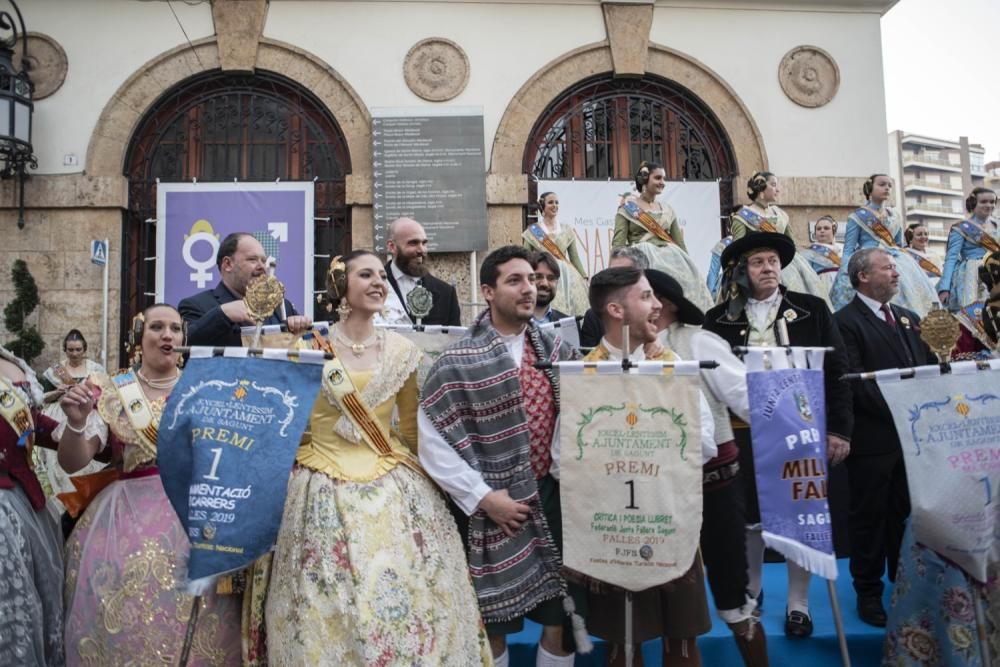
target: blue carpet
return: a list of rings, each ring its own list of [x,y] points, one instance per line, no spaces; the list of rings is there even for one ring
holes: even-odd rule
[[[838,667],[842,663],[825,579],[813,577],[810,590],[810,609],[815,629],[812,637],[804,640],[786,638],[783,631],[785,601],[787,590],[786,570],[783,563],[765,563],[763,576],[765,593],[763,621],[767,636],[770,661],[772,666],[803,665],[810,667]],[[838,561],[839,576],[835,583],[848,644],[852,667],[877,667],[880,662],[884,629],[872,627],[860,621],[856,612],[856,601],[846,558]],[[713,629],[698,639],[705,667],[737,667],[743,664],[729,630],[723,622],[713,615]],[[541,632],[540,626],[527,621],[524,631],[508,638],[512,667],[534,667],[536,646]],[[576,666],[598,667],[604,664],[606,649],[603,642],[595,639],[595,651],[589,655],[576,657]],[[643,658],[647,667],[661,667],[661,642],[657,640],[643,644]],[[887,584],[884,602],[888,611],[890,589]]]

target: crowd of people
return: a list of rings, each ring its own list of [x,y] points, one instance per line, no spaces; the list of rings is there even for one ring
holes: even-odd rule
[[[965,615],[960,632],[938,619],[949,610],[942,600],[975,585],[955,567],[913,541],[903,454],[890,410],[874,382],[840,382],[843,373],[937,363],[919,334],[920,320],[936,303],[958,313],[991,300],[986,263],[1000,261],[994,192],[977,187],[966,202],[970,217],[951,228],[944,265],[927,252],[927,227],[902,225],[889,206],[892,180],[878,173],[864,183],[864,202],[847,219],[844,246],[836,243],[837,220],[816,220],[810,245],[796,248],[774,173],[755,174],[705,277],[687,252],[679,219],[662,195],[666,172],[656,164],[643,164],[635,176],[636,191],[619,202],[610,266],[589,276],[571,229],[559,224],[556,192],[539,196],[539,220],[524,231],[523,244],[500,247],[485,257],[478,276],[486,307],[419,381],[420,348],[382,323],[459,326],[461,313],[454,286],[430,275],[426,233],[418,222],[403,218],[390,225],[389,262],[361,249],[332,259],[327,276],[328,332],[322,333],[287,300],[267,321],[301,335],[297,346],[329,352],[339,359],[371,426],[360,430],[348,416],[337,393],[323,383],[292,467],[277,543],[271,554],[197,598],[179,588],[190,544],[165,495],[157,467],[157,431],[165,403],[183,373],[182,345],[242,346],[241,329],[252,320],[244,299],[248,284],[267,270],[264,248],[251,234],[231,234],[218,247],[219,285],[173,305],[154,303],[137,316],[130,334],[131,366],[113,375],[86,357],[88,344],[76,329],[63,340],[64,358],[38,378],[28,365],[0,348],[0,665],[190,664],[197,665],[508,665],[507,638],[529,619],[543,626],[535,662],[540,666],[570,665],[596,635],[609,643],[608,664],[623,664],[632,644],[662,637],[664,665],[701,665],[697,639],[711,628],[708,591],[746,666],[770,664],[761,620],[764,547],[754,471],[746,373],[735,346],[824,346],[828,489],[837,553],[849,556],[859,618],[886,627],[886,664],[926,664],[926,644],[915,648],[901,625],[918,609],[927,619],[939,664],[972,664],[976,643],[957,645],[977,626]],[[701,548],[683,577],[633,596],[632,635],[625,635],[623,591],[570,576],[562,567],[563,526],[560,505],[560,382],[552,362],[620,359],[713,360],[718,367],[701,369],[699,436],[703,468]],[[813,634],[808,571],[789,561],[784,633],[800,639]],[[968,323],[954,355],[990,354],[991,342]],[[984,591],[991,645],[1000,651],[996,576]],[[549,324],[578,316],[580,347],[572,346]],[[888,613],[882,603],[884,572],[891,580],[909,577]]]

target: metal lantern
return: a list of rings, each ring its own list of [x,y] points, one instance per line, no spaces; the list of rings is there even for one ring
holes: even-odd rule
[[[7,11],[0,11],[0,178],[17,178],[19,190],[19,209],[18,228],[24,228],[24,184],[27,168],[37,169],[37,158],[33,153],[32,139],[33,85],[27,70],[28,55],[25,41],[21,69],[17,71],[13,63],[13,50],[19,37],[24,40],[26,36],[22,15],[13,0],[8,0],[13,7],[18,21]]]

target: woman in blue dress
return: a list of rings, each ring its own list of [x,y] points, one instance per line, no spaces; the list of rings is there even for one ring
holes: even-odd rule
[[[986,253],[999,250],[997,222],[991,218],[997,202],[995,191],[977,186],[966,200],[966,209],[971,214],[969,218],[953,225],[949,233],[945,260],[941,278],[937,286],[940,301],[953,311],[960,310],[976,302],[982,302],[988,297],[979,277],[979,268]]]
[[[899,276],[898,292],[891,302],[916,312],[922,319],[938,301],[937,296],[924,271],[913,257],[902,248],[902,225],[893,211],[886,205],[890,197],[892,185],[890,177],[884,174],[873,174],[864,184],[863,193],[867,200],[864,205],[849,214],[840,268],[830,295],[835,310],[839,310],[853,300],[856,291],[850,286],[847,270],[851,255],[859,249],[880,247],[893,256]]]

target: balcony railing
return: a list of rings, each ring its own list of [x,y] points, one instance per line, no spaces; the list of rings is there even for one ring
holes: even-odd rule
[[[935,158],[929,157],[919,154],[909,154],[903,153],[903,162],[918,162],[943,166],[961,170],[961,165],[953,163],[947,159],[941,158]]]
[[[908,211],[922,210],[949,214],[961,217],[964,215],[961,211],[957,211],[950,207],[946,206],[919,202],[907,202],[906,206]]]
[[[945,183],[927,181],[919,179],[904,179],[904,187],[919,187],[932,188],[952,192],[961,193],[960,187],[957,188]]]

